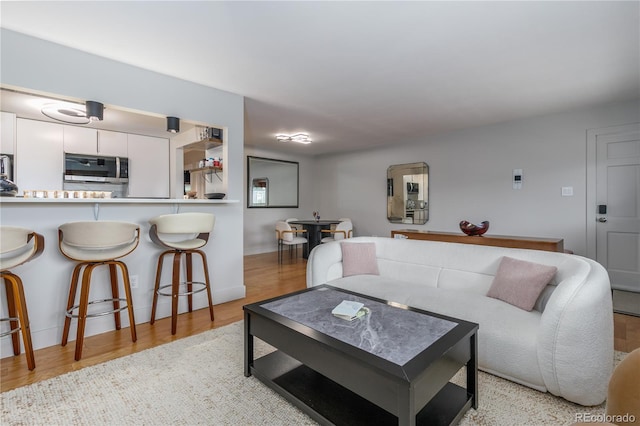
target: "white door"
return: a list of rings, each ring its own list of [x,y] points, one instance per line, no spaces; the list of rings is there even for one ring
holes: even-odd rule
[[[596,159],[596,186],[595,205],[588,207],[595,210],[596,260],[604,266],[608,271],[613,289],[640,293],[640,124],[610,128],[594,134]]]

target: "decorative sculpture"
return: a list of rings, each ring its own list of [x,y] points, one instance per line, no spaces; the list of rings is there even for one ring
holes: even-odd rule
[[[459,223],[460,228],[466,235],[471,236],[481,236],[486,233],[489,228],[490,221],[483,221],[480,225],[476,225],[464,220]]]

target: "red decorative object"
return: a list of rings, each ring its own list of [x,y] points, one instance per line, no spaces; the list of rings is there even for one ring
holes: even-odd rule
[[[480,225],[476,225],[464,220],[459,223],[460,228],[466,235],[471,236],[481,236],[486,233],[489,228],[489,221],[483,221]]]

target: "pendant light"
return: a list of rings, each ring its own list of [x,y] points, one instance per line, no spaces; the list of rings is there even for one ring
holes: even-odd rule
[[[85,105],[86,107],[86,115],[92,123],[94,121],[99,121],[103,120],[103,114],[104,106],[102,103],[94,101],[86,101]]]
[[[167,117],[167,131],[171,133],[178,133],[180,130],[180,122],[179,118],[175,117]]]

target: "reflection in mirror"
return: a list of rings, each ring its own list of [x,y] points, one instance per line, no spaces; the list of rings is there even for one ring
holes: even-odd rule
[[[428,165],[423,162],[421,162],[390,166],[387,171],[387,216],[389,221],[393,223],[425,224],[429,216],[429,206],[428,197],[429,193],[428,184]]]
[[[298,185],[299,179],[299,163],[296,162],[249,156],[247,158],[247,182],[248,186],[247,197],[247,207],[252,208],[284,207],[293,208],[297,208],[299,191]]]
[[[268,186],[269,181],[268,178],[254,178],[252,181],[251,190],[251,194],[252,204],[254,207],[261,206],[268,206]]]

